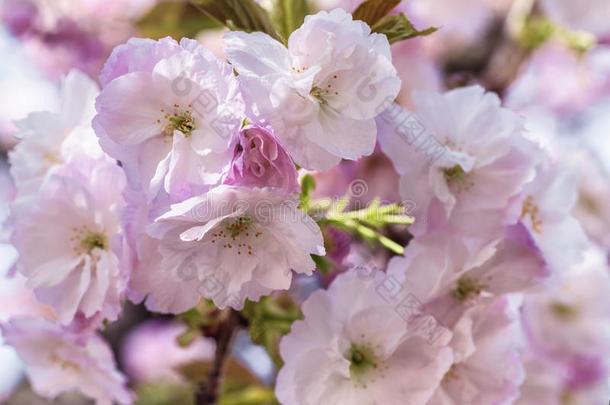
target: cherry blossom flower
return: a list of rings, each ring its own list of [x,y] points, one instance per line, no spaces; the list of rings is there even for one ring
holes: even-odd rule
[[[477,305],[481,305],[509,293],[519,292],[538,286],[549,277],[549,271],[540,251],[536,247],[526,229],[521,224],[506,228],[504,238],[473,256],[464,244],[455,242],[455,234],[448,232],[431,233],[424,238],[413,240],[405,252],[405,257],[394,257],[388,265],[388,273],[399,283],[415,295],[428,297],[423,306],[447,327],[453,327],[467,310]]]
[[[387,109],[377,120],[380,126],[379,138],[382,149],[390,157],[401,176],[400,188],[402,199],[414,201],[417,207],[413,214],[417,219],[410,232],[420,235],[451,222],[469,222],[481,215],[487,214],[497,224],[496,231],[513,219],[506,215],[510,200],[521,192],[525,183],[532,179],[539,152],[536,146],[522,136],[523,129],[521,119],[515,114],[500,106],[500,99],[477,85],[450,91],[442,95],[434,93],[415,93],[413,97],[416,108],[416,114],[405,112],[394,106]],[[489,226],[491,222],[476,221]]]
[[[557,405],[572,404],[603,405],[607,403],[610,392],[606,372],[599,367],[595,362],[579,360],[572,367],[556,363],[547,359],[536,357],[526,357],[524,361],[526,377],[521,388],[521,395],[516,402],[517,405],[535,405],[542,404]],[[575,381],[574,375],[588,375],[586,383]]]
[[[506,96],[506,102],[509,107],[517,111],[534,113],[541,110],[547,109],[557,115],[561,119],[584,109],[606,95],[610,89],[610,49],[606,46],[597,46],[583,55],[568,46],[558,41],[550,41],[542,46],[533,53],[519,77],[511,84]],[[562,86],[555,86],[558,80],[562,80]]]
[[[229,65],[220,61],[193,40],[184,39],[178,44],[166,39],[155,44],[145,41],[133,41],[117,51],[114,58],[109,61],[111,74],[106,73],[105,80],[128,68],[128,71],[107,82],[96,102],[97,115],[94,119],[93,125],[104,149],[107,153],[122,163],[132,187],[145,190],[152,200],[162,189],[177,200],[189,197],[195,192],[204,190],[203,186],[216,184],[230,160],[235,136],[240,128],[243,116],[236,80]]]
[[[603,0],[588,0],[582,3],[577,3],[567,0],[542,0],[541,5],[542,9],[551,19],[572,29],[587,31],[604,38],[610,35],[610,27],[608,27],[607,21],[610,16],[610,4]]]
[[[393,304],[385,300],[378,290],[384,274],[376,269],[366,274],[353,270],[338,276],[328,290],[317,290],[302,305],[304,320],[295,322],[290,333],[283,338],[280,344],[280,350],[284,365],[278,375],[276,393],[281,403],[303,405],[324,403],[343,404],[367,404],[376,403],[425,405],[452,363],[451,349],[446,345],[451,334],[443,328],[444,338],[431,343],[400,315]]]
[[[241,308],[246,298],[254,300],[275,290],[284,290],[290,287],[292,272],[310,274],[316,268],[310,254],[324,255],[322,236],[318,225],[304,213],[296,208],[297,202],[267,189],[253,189],[223,185],[215,188],[203,195],[189,199],[175,205],[148,227],[148,234],[156,239],[157,246],[151,241],[152,249],[156,248],[160,256],[159,260],[149,268],[139,284],[148,290],[138,291],[139,295],[148,295],[146,304],[158,311],[179,313],[191,308],[202,298],[212,299],[217,306]],[[176,297],[171,291],[181,291]]]
[[[480,404],[492,404],[511,403],[519,394],[519,387],[523,381],[524,371],[520,356],[521,341],[518,319],[513,306],[511,307],[509,299],[502,298],[487,306],[478,307],[462,318],[453,330],[454,335],[450,344],[454,350],[454,363],[444,377],[441,384],[427,405]]]
[[[584,263],[572,268],[557,285],[535,294],[527,294],[523,308],[523,319],[531,347],[539,354],[556,359],[565,359],[569,361],[575,356],[607,358],[610,348],[610,279],[608,275],[608,269],[603,253],[592,250],[588,250]]]
[[[56,324],[44,320],[31,318],[18,318],[5,323],[0,326],[7,343],[14,347],[26,365],[26,372],[35,392],[45,397],[52,399],[64,392],[79,391],[101,405],[109,405],[113,403],[132,404],[132,395],[125,386],[125,378],[116,368],[112,353],[107,344],[98,335],[83,336],[66,331]]]
[[[577,198],[577,178],[575,174],[556,166],[541,167],[539,172],[534,180],[525,186],[522,194],[516,199],[515,208],[519,213],[520,222],[529,230],[531,237],[543,254],[546,261],[551,269],[556,272],[563,272],[582,260],[584,252],[589,246],[589,242],[581,226],[571,213]]]
[[[49,77],[54,79],[66,73],[74,67],[91,74],[97,74],[112,47],[134,34],[133,22],[145,13],[157,0],[114,0],[110,1],[88,0],[75,6],[72,0],[4,0],[0,5],[0,20],[10,33],[20,41],[20,46],[34,63],[44,70]]]
[[[277,141],[272,133],[263,127],[249,126],[240,131],[239,141],[236,147],[234,156],[224,184],[252,187],[273,187],[289,193],[297,193],[300,189],[297,179],[297,172],[294,164],[284,149]]]
[[[62,324],[70,324],[78,314],[90,319],[95,316],[115,320],[120,310],[120,295],[125,282],[119,268],[117,248],[120,228],[118,214],[122,206],[121,190],[125,183],[122,172],[113,160],[106,158],[95,160],[79,157],[73,159],[45,180],[37,193],[21,198],[13,204],[12,213],[15,225],[12,241],[20,255],[17,267],[27,279],[27,284],[34,289],[38,299],[53,308]]]
[[[225,37],[225,50],[229,60],[239,74],[239,79],[245,99],[254,106],[253,113],[271,124],[283,144],[296,163],[308,169],[327,169],[339,162],[341,158],[354,160],[373,151],[375,145],[376,127],[374,119],[384,102],[397,96],[401,84],[392,65],[389,45],[385,36],[373,33],[365,23],[352,20],[351,15],[339,9],[306,17],[303,25],[291,34],[287,48],[264,33],[230,32]]]
[[[58,112],[34,112],[29,114],[27,118],[16,122],[19,129],[17,136],[22,139],[10,154],[11,173],[20,194],[28,193],[37,189],[50,171],[63,163],[74,153],[87,154],[93,157],[100,157],[102,153],[96,138],[90,126],[90,122],[95,112],[94,107],[94,101],[99,91],[97,85],[89,78],[81,72],[72,70],[63,81]]]

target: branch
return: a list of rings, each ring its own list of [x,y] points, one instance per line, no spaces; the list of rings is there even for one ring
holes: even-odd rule
[[[197,392],[195,401],[197,405],[212,405],[218,402],[221,380],[224,365],[229,354],[229,350],[232,339],[240,323],[241,318],[239,312],[231,310],[227,318],[220,326],[218,334],[216,338],[216,346],[215,357],[207,379],[199,388]]]

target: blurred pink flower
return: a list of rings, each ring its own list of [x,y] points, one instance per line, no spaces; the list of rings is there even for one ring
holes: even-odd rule
[[[506,102],[509,107],[519,111],[532,111],[546,109],[561,119],[565,116],[579,112],[610,93],[610,48],[601,44],[582,55],[559,41],[550,41],[535,51],[516,80],[510,85],[506,98]],[[561,81],[561,85],[556,84]]]
[[[178,343],[178,337],[187,330],[185,325],[166,321],[152,320],[136,326],[131,330],[124,343],[121,350],[121,357],[127,374],[137,383],[169,382],[174,383],[186,382],[177,368],[197,362],[209,362],[214,359],[215,345],[213,339],[198,338],[186,347],[181,347]]]
[[[0,326],[7,343],[14,347],[26,366],[26,372],[35,392],[45,397],[52,399],[64,392],[79,391],[100,405],[110,405],[115,402],[122,405],[133,403],[133,397],[125,385],[126,379],[116,368],[112,353],[106,342],[96,335],[82,336],[65,331],[60,326],[43,320],[31,318],[21,318],[12,320]]]

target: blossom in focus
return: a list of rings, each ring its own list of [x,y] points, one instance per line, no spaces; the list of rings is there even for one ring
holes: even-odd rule
[[[315,291],[302,305],[305,320],[294,322],[290,333],[283,338],[280,344],[280,350],[284,365],[279,373],[275,392],[282,404],[311,405],[323,403],[364,405],[373,403],[402,404],[426,404],[444,375],[448,371],[453,359],[451,349],[446,345],[452,333],[439,326],[441,337],[433,341],[402,317],[391,302],[386,301],[378,291],[379,279],[385,277],[382,272],[376,270],[367,274],[352,270],[337,277],[328,289]]]
[[[140,296],[149,295],[146,302],[149,307],[161,312],[180,313],[191,308],[202,298],[212,299],[218,307],[241,308],[246,298],[254,300],[275,290],[285,290],[290,287],[292,272],[310,274],[316,269],[310,254],[324,255],[322,235],[318,226],[312,219],[296,207],[297,202],[269,189],[247,188],[222,185],[201,196],[194,197],[172,206],[171,210],[157,218],[148,228],[148,234],[156,239],[158,246],[151,242],[151,247],[159,252],[160,260],[143,274],[133,276],[141,279],[138,285],[145,290],[138,291]],[[178,298],[171,291],[178,291],[180,285]],[[166,282],[159,282],[160,277]]]
[[[121,188],[125,184],[122,171],[113,160],[103,157],[96,160],[77,158],[72,160],[45,179],[38,192],[18,199],[12,206],[12,217],[14,224],[12,242],[20,254],[18,269],[27,279],[27,285],[34,289],[38,299],[52,307],[61,323],[67,325],[78,315],[88,318],[116,319],[121,307],[120,298],[125,282],[119,268],[119,213],[122,206]]]
[[[306,17],[303,25],[291,34],[287,48],[264,33],[229,32],[225,37],[225,50],[229,60],[239,74],[238,79],[247,102],[253,106],[253,114],[271,124],[284,147],[298,164],[309,169],[327,169],[338,163],[341,158],[354,160],[373,152],[376,136],[375,116],[379,113],[382,105],[397,96],[401,84],[392,65],[389,43],[384,35],[373,33],[365,23],[353,21],[351,15],[339,9]]]
[[[236,185],[247,187],[271,187],[282,190],[289,194],[297,193],[300,189],[297,179],[297,171],[290,157],[269,130],[256,126],[249,126],[242,129],[239,134],[239,138],[228,174],[223,184]]]
[[[93,399],[100,405],[109,405],[113,403],[132,404],[132,395],[125,386],[125,378],[117,369],[109,346],[98,335],[83,336],[64,330],[56,324],[44,320],[31,318],[16,318],[0,326],[6,342],[14,348],[26,365],[26,372],[35,392],[51,399],[62,393],[76,390]]]
[[[236,80],[229,65],[220,61],[194,40],[183,39],[179,44],[169,38],[159,41],[133,40],[115,50],[103,72],[105,79],[115,76],[103,88],[96,102],[97,114],[92,123],[104,150],[122,163],[132,188],[144,190],[152,200],[162,189],[175,200],[181,200],[218,182],[231,157],[233,145],[243,117]]]
[[[377,120],[380,127],[379,138],[382,149],[390,158],[401,177],[400,190],[402,199],[415,202],[416,208],[413,214],[417,219],[410,231],[415,235],[421,235],[450,223],[473,223],[467,219],[486,214],[494,220],[477,224],[488,225],[496,221],[496,230],[512,220],[506,214],[511,198],[517,195],[534,174],[534,167],[539,153],[535,145],[522,136],[523,127],[521,119],[514,113],[500,106],[500,98],[478,86],[450,90],[444,94],[430,93],[415,93],[413,97],[417,112],[412,114],[392,105]],[[485,238],[485,232],[479,232],[479,238]]]

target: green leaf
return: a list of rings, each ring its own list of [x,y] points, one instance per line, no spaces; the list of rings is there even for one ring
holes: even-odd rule
[[[179,40],[184,37],[188,37],[193,38],[200,32],[204,30],[218,28],[222,27],[217,22],[199,13],[193,5],[187,2],[182,3],[176,2],[163,2],[154,7],[153,9],[139,20],[136,25],[140,36],[149,38],[158,39],[169,35],[175,39]]]
[[[301,183],[300,206],[301,210],[308,211],[311,200],[311,193],[315,190],[316,186],[315,180],[313,176],[309,174],[302,177]]]
[[[309,12],[310,9],[307,0],[275,0],[272,12],[272,19],[276,27],[279,34],[286,40],[289,38],[290,34],[302,25],[305,17]]]
[[[366,0],[357,7],[353,14],[354,20],[360,20],[365,22],[371,27],[381,20],[384,17],[402,1],[400,0]]]
[[[298,319],[302,319],[302,314],[298,305],[287,294],[281,295],[264,297],[258,302],[247,301],[241,314],[249,321],[249,333],[253,342],[264,347],[276,365],[280,368],[282,361],[279,352],[279,343],[282,337],[289,332],[293,322]]]
[[[248,32],[258,31],[266,33],[276,39],[281,40],[267,12],[258,4],[253,0],[192,0],[192,4],[205,14],[223,24],[232,30],[238,30]]]
[[[384,17],[372,26],[372,31],[386,35],[390,44],[403,40],[421,36],[426,36],[438,30],[434,27],[430,27],[424,30],[417,30],[404,14],[404,12],[396,15],[392,15]]]
[[[325,275],[329,274],[331,269],[331,265],[329,261],[323,256],[313,255],[311,255],[312,259],[316,265],[316,267],[321,273]]]

